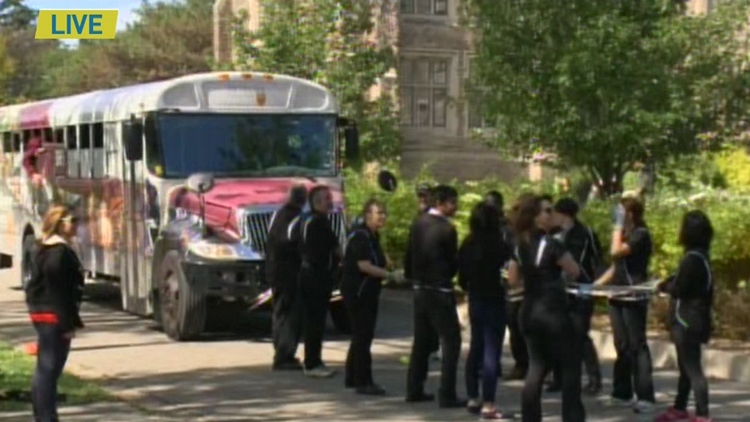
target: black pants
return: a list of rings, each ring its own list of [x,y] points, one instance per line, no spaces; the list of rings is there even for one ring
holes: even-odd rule
[[[623,400],[631,400],[635,391],[638,400],[654,402],[655,398],[652,371],[652,361],[646,335],[647,325],[648,301],[631,302],[619,301],[610,301],[609,311],[617,356],[614,364],[612,397]]]
[[[471,327],[471,341],[469,353],[467,359],[465,372],[467,393],[470,399],[479,399],[479,375],[481,371],[482,385],[482,402],[487,403],[494,403],[497,389],[497,366],[506,326],[507,313],[505,309],[505,299],[469,298],[469,315]]]
[[[71,344],[70,340],[63,337],[63,333],[57,325],[53,324],[33,323],[38,335],[37,345],[38,343],[37,362],[32,387],[32,403],[35,422],[58,422],[57,405],[57,385],[66,363],[70,350]]]
[[[562,422],[584,422],[586,417],[581,398],[581,340],[568,313],[564,309],[556,312],[538,306],[533,309],[522,310],[523,319],[522,327],[529,353],[529,365],[522,395],[522,422],[542,422],[542,406],[541,399],[543,382],[548,369],[559,365],[562,369]]]
[[[352,387],[362,387],[373,385],[371,348],[374,337],[379,303],[380,288],[363,291],[361,295],[355,295],[351,298],[345,297],[352,328],[352,336],[346,360],[345,373],[345,385]],[[368,280],[367,283],[377,283],[377,281]]]
[[[570,304],[570,313],[575,329],[581,334],[582,346],[582,357],[589,383],[601,383],[601,374],[599,361],[597,351],[589,334],[594,307],[594,300],[583,298],[571,298]],[[562,370],[560,366],[554,367],[553,379],[556,384],[561,382],[561,374]]]
[[[303,317],[304,345],[305,352],[304,361],[304,367],[309,370],[322,365],[322,344],[325,331],[332,286],[332,273],[323,271],[314,271],[307,269],[303,269],[300,274],[301,291],[303,295],[303,305],[304,313]]]
[[[408,371],[407,384],[407,397],[413,397],[423,393],[428,371],[429,357],[431,350],[430,337],[433,330],[437,332],[440,339],[443,352],[439,393],[438,397],[441,403],[449,402],[456,399],[456,386],[457,368],[461,345],[461,332],[456,306],[455,296],[451,293],[419,289],[414,291],[414,337]]]
[[[525,372],[527,370],[529,363],[529,357],[526,342],[520,328],[520,321],[519,316],[523,301],[516,301],[514,302],[508,302],[508,326],[510,347],[513,358],[515,362],[515,367]]]
[[[678,410],[686,410],[691,388],[694,393],[696,410],[695,415],[699,417],[709,417],[709,403],[708,384],[702,368],[701,335],[691,332],[691,328],[685,328],[680,325],[674,325],[671,330],[672,339],[676,347],[679,371],[678,392],[673,407]]]
[[[282,364],[294,361],[301,335],[302,324],[301,315],[302,308],[300,303],[299,292],[295,291],[284,292],[274,291],[272,334],[275,353],[274,360],[274,364]]]

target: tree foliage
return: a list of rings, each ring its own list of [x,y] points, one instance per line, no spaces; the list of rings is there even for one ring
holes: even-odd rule
[[[136,12],[139,20],[130,24],[126,30],[119,32],[114,40],[81,41],[78,48],[73,50],[60,49],[48,58],[58,63],[48,71],[49,81],[56,81],[48,87],[50,96],[60,96],[100,89],[107,89],[124,85],[164,79],[210,70],[209,60],[212,49],[212,0],[186,0],[181,2],[170,2],[166,1],[152,2],[144,1]]]
[[[720,6],[718,11],[701,17],[686,16],[682,3],[669,0],[568,0],[532,0],[514,1],[468,0],[473,30],[477,32],[475,84],[484,87],[483,111],[496,125],[495,145],[517,153],[540,147],[557,154],[562,164],[585,168],[593,177],[600,178],[609,192],[618,190],[624,173],[639,161],[664,162],[674,156],[694,152],[705,146],[699,134],[714,132],[725,136],[741,127],[746,113],[743,108],[748,85],[742,52],[745,45],[742,29],[747,22],[750,1],[743,0]]]
[[[358,123],[362,137],[363,158],[368,161],[395,157],[399,154],[400,140],[397,128],[397,120],[391,99],[387,95],[375,100],[369,99],[368,92],[394,65],[394,53],[391,46],[382,46],[372,40],[374,31],[373,9],[376,3],[366,0],[306,0],[288,1],[262,0],[263,18],[260,29],[253,33],[246,29],[247,13],[243,12],[238,17],[233,28],[233,38],[236,55],[234,67],[238,69],[264,71],[285,74],[315,81],[331,89],[341,105],[342,114],[355,119]]]

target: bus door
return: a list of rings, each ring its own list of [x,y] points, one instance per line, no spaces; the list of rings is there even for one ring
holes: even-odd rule
[[[123,208],[120,262],[121,292],[123,309],[134,314],[146,316],[152,313],[152,306],[149,299],[151,280],[151,259],[149,255],[150,245],[148,245],[148,229],[145,223],[146,188],[143,161],[128,161],[123,158],[122,175]]]

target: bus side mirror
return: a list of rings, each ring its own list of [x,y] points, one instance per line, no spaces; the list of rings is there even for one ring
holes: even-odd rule
[[[346,128],[344,132],[345,144],[345,156],[348,162],[358,161],[360,154],[360,150],[359,133],[355,124]]]
[[[143,127],[141,123],[133,118],[131,120],[122,124],[122,136],[125,152],[125,156],[128,161],[140,161],[143,157]]]

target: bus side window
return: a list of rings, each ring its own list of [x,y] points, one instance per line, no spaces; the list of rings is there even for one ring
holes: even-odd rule
[[[79,125],[79,140],[78,144],[80,164],[80,178],[87,179],[92,177],[91,143],[91,125],[87,124]]]
[[[120,124],[115,122],[116,123],[105,123],[103,129],[103,134],[105,157],[106,161],[105,170],[107,177],[112,178],[118,178],[119,176],[119,144],[118,144],[120,129]]]
[[[145,120],[144,131],[147,169],[157,177],[164,177],[164,172],[161,155],[161,149],[158,142],[158,133],[155,116],[153,114],[149,114]]]
[[[44,130],[43,128],[43,134],[42,136],[43,142],[48,143],[53,143],[54,141],[54,134],[53,129],[49,128],[45,128]]]
[[[14,132],[12,135],[13,142],[12,151],[14,153],[19,153],[21,150],[22,140],[22,136],[20,132]]]
[[[66,143],[67,156],[68,170],[67,175],[71,178],[79,178],[79,154],[77,148],[77,139],[76,126],[68,126],[66,129],[67,136]]]
[[[91,155],[93,171],[92,175],[94,179],[99,179],[104,177],[105,173],[105,159],[103,123],[96,123],[90,126],[92,130],[92,139],[91,146],[92,144]]]
[[[2,150],[3,154],[9,154],[13,152],[12,134],[9,132],[5,132],[1,135],[3,136],[2,143]]]

